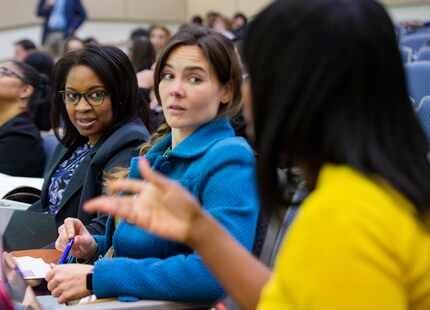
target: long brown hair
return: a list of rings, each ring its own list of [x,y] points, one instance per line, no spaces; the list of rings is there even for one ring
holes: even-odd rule
[[[182,28],[171,38],[162,51],[157,61],[154,73],[154,90],[157,101],[161,104],[161,99],[159,91],[159,86],[161,79],[161,73],[170,54],[177,48],[183,46],[198,46],[202,51],[217,77],[222,86],[230,85],[233,95],[230,102],[220,105],[217,117],[231,117],[235,115],[239,112],[241,105],[241,86],[242,80],[240,62],[234,48],[233,43],[222,35],[216,32],[206,28],[194,26],[187,26]],[[140,146],[139,151],[140,156],[144,155],[167,134],[172,130],[167,123],[163,123],[153,134],[147,142]],[[119,178],[123,178],[127,176],[127,171],[123,169],[107,177]]]
[[[157,101],[161,104],[161,97],[159,91],[159,85],[161,81],[161,74],[166,62],[172,51],[181,46],[197,46],[201,49],[207,60],[212,67],[221,85],[225,86],[229,84],[232,90],[232,100],[226,104],[221,104],[218,113],[218,117],[226,116],[231,117],[237,114],[241,106],[241,91],[240,91],[242,80],[240,64],[239,60],[235,52],[233,43],[222,35],[216,32],[206,28],[194,26],[188,26],[182,28],[178,33],[173,36],[161,53],[157,61],[154,73],[154,90]],[[141,146],[139,150],[140,155],[144,155],[153,145],[159,142],[164,135],[170,132],[170,127],[164,122],[146,143]]]

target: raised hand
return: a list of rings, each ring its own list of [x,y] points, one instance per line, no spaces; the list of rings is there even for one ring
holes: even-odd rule
[[[161,237],[186,243],[191,244],[193,240],[193,225],[205,214],[194,197],[179,184],[152,170],[147,161],[142,159],[139,163],[139,169],[145,181],[137,180],[122,180],[113,182],[109,185],[111,192],[126,192],[134,194],[134,196],[117,197],[115,196],[104,196],[91,200],[84,205],[84,209],[89,212],[101,212],[124,218],[130,223],[141,227]]]
[[[92,236],[85,227],[83,223],[79,219],[73,218],[66,218],[63,225],[58,228],[59,235],[55,243],[56,249],[60,251],[64,251],[68,242],[71,238],[75,238],[74,243],[70,253],[73,256],[84,259],[89,259],[93,257],[96,253],[97,248],[97,244]]]

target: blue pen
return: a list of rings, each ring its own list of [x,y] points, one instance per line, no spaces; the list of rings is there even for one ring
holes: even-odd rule
[[[65,263],[70,252],[74,242],[74,238],[71,238],[67,244],[62,256],[59,261],[58,264],[63,264]]]

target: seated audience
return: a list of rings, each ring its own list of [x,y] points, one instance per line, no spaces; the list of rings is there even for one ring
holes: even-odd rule
[[[70,52],[58,61],[54,69],[55,95],[53,106],[53,128],[60,143],[51,158],[43,186],[40,200],[31,206],[30,210],[48,212],[54,215],[58,226],[62,225],[66,217],[79,218],[91,233],[104,233],[106,217],[102,215],[90,215],[82,210],[82,206],[85,201],[102,193],[104,174],[119,166],[127,167],[131,157],[136,154],[137,147],[147,139],[148,133],[142,122],[137,119],[137,83],[133,68],[126,54],[116,47],[90,47]]]
[[[31,113],[33,109],[31,105],[38,101],[46,92],[47,83],[39,73],[29,65],[14,60],[2,64],[0,67],[0,173],[3,173],[15,176],[30,177],[42,177],[45,163],[45,157],[42,140],[39,131],[33,122]]]
[[[30,53],[36,50],[36,46],[33,41],[32,41],[28,39],[23,39],[14,43],[15,50],[14,53],[14,59],[18,61],[23,62],[24,60],[28,55]]]
[[[193,27],[177,33],[166,46],[157,63],[155,71],[155,89],[158,100],[161,104],[167,121],[140,151],[156,170],[186,187],[206,212],[215,218],[248,250],[252,248],[259,210],[255,181],[254,155],[251,148],[244,139],[236,136],[227,118],[235,114],[240,107],[241,97],[240,93],[241,75],[239,63],[232,43],[221,35],[209,30]],[[107,225],[108,229],[105,235],[92,236],[78,219],[66,219],[65,224],[60,227],[56,248],[62,252],[68,240],[73,237],[75,241],[71,252],[77,259],[93,260],[106,253],[112,245],[114,259],[98,259],[94,265],[70,264],[56,266],[47,274],[48,288],[61,303],[93,293],[98,297],[131,296],[147,299],[158,299],[202,302],[212,302],[223,296],[223,290],[211,275],[197,254],[184,245],[156,237],[129,222],[122,221],[115,225],[115,220],[110,218]],[[135,158],[129,170],[129,178],[140,178]],[[133,201],[128,197],[123,197],[124,201]]]
[[[309,195],[284,240],[273,274],[253,257],[208,213],[203,211],[201,202],[194,198],[178,184],[153,171],[145,161],[140,164],[144,181],[120,181],[111,185],[111,189],[135,194],[133,198],[103,197],[88,203],[85,208],[92,211],[106,212],[120,216],[151,233],[193,247],[227,291],[246,309],[284,309],[430,309],[430,232],[429,228],[430,196],[430,168],[427,142],[409,101],[402,62],[392,22],[381,4],[372,0],[349,1],[337,0],[292,0],[274,2],[255,18],[250,27],[244,50],[244,59],[250,74],[252,109],[249,101],[245,106],[245,116],[254,128],[258,160],[258,182],[263,206],[274,210],[285,204],[283,190],[276,173],[281,161],[286,158],[290,166],[299,166],[304,173]]]

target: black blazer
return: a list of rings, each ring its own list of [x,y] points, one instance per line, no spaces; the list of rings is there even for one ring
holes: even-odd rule
[[[30,177],[42,177],[45,163],[45,153],[43,147],[43,143],[39,131],[31,120],[27,113],[22,113],[8,121],[0,127],[0,173],[3,173],[15,176]]]
[[[103,180],[104,173],[116,167],[128,167],[131,157],[136,156],[138,151],[137,147],[147,140],[149,134],[146,128],[141,121],[135,121],[124,125],[118,129],[102,141],[98,142],[83,161],[79,165],[65,190],[60,206],[59,211],[55,216],[57,227],[63,224],[64,220],[68,217],[72,217],[80,219],[86,226],[90,233],[95,234],[103,234],[105,229],[105,223],[108,216],[101,214],[89,214],[82,209],[83,204],[88,200],[102,194]],[[41,198],[29,208],[29,210],[45,212],[49,210],[48,189],[52,175],[63,161],[70,157],[74,150],[67,149],[61,143],[56,149],[50,161],[48,171],[41,192]]]

